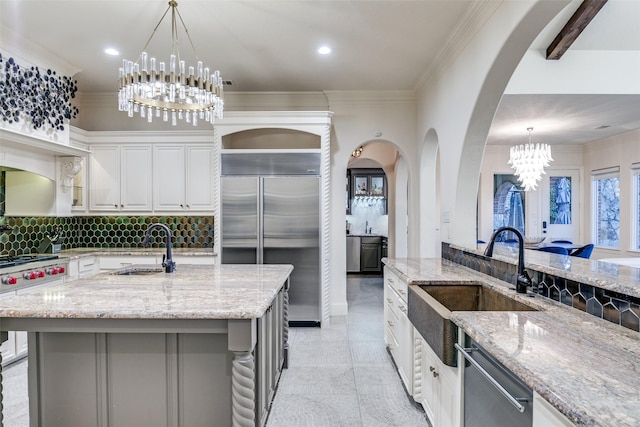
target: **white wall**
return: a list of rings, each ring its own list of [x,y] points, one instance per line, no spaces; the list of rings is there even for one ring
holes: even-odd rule
[[[591,195],[591,171],[604,168],[620,166],[620,249],[603,249],[595,248],[591,258],[640,256],[640,252],[631,250],[632,216],[631,195],[632,191],[631,182],[632,174],[630,168],[631,164],[640,162],[640,130],[637,130],[584,145],[584,168],[585,180],[584,193],[585,206],[590,212],[592,200]],[[585,218],[585,234],[591,241],[595,240],[591,230],[590,217]]]
[[[334,92],[328,93],[329,110],[333,112],[333,131],[331,145],[331,239],[332,257],[331,262],[332,314],[346,314],[346,247],[344,194],[345,178],[350,157],[354,149],[369,142],[379,141],[379,137],[374,136],[375,131],[381,132],[386,144],[393,144],[402,157],[415,157],[415,104],[412,97],[407,97],[405,93],[357,93]],[[407,212],[397,212],[393,194],[389,194],[389,210],[388,219],[390,225],[395,222],[395,215],[407,215]],[[395,187],[395,172],[387,167],[384,160],[375,158],[383,167],[387,176],[389,190]],[[389,226],[390,252],[392,243],[395,239],[395,230]]]
[[[449,52],[453,59],[448,66],[431,72],[432,77],[426,83],[419,96],[418,111],[418,133],[423,140],[429,132],[436,131],[440,156],[441,183],[440,230],[443,240],[464,244],[475,244],[475,237],[477,188],[486,138],[499,101],[514,70],[536,36],[546,25],[568,2],[564,1],[546,2],[521,1],[483,4],[477,5],[486,9],[477,11],[486,15],[485,25],[480,28],[467,28],[472,38],[465,44],[460,44],[458,50]],[[420,181],[425,185],[436,186],[436,179],[434,170],[423,170],[429,177]],[[421,193],[435,193],[421,188],[419,192],[411,195],[416,197]],[[420,227],[430,227],[428,223],[423,222]]]

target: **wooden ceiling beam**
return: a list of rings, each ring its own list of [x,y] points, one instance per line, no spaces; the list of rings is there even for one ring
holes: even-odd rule
[[[546,51],[546,60],[556,60],[560,59],[604,5],[608,0],[584,0],[553,41],[548,47]]]

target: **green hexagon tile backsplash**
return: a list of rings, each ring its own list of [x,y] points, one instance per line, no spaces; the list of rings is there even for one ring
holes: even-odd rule
[[[132,248],[143,247],[144,234],[149,225],[155,223],[164,223],[172,230],[173,248],[213,248],[213,234],[214,218],[209,216],[73,216],[71,217],[5,217],[6,223],[13,228],[10,232],[0,233],[0,255],[15,255],[37,253],[37,248],[46,236],[54,233],[57,227],[61,232],[61,249],[71,249],[81,247],[112,248]],[[157,230],[153,230],[150,247],[164,247],[164,236]]]

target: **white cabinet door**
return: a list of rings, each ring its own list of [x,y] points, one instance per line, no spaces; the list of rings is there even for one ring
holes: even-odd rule
[[[185,163],[184,146],[180,145],[159,145],[154,147],[153,157],[154,159],[153,171],[154,203],[154,209],[160,211],[180,211],[185,209]]]
[[[105,145],[103,146],[93,146],[92,151],[90,165],[90,189],[89,193],[90,205],[90,209],[99,211],[110,210],[118,210],[120,203],[120,153],[119,146],[115,145]]]
[[[154,209],[158,211],[208,211],[214,209],[214,150],[212,145],[159,145],[154,148]]]
[[[214,150],[212,146],[205,146],[187,145],[186,150],[186,208],[193,211],[213,210],[214,206]]]
[[[398,322],[398,333],[397,337],[399,346],[398,359],[396,362],[400,376],[404,383],[406,389],[409,394],[413,394],[413,336],[412,332],[413,327],[407,316],[407,303],[399,299],[398,304],[399,313]]]
[[[96,211],[119,211],[123,210],[138,211],[152,211],[152,193],[151,189],[152,175],[152,158],[150,145],[133,145],[129,146],[109,145],[97,145],[92,147],[89,189],[90,209]]]
[[[152,211],[152,153],[150,145],[125,145],[121,147],[120,200],[120,208],[129,211]]]
[[[385,340],[396,365],[400,376],[408,393],[413,395],[413,362],[414,364],[413,326],[410,322],[407,315],[407,284],[385,266],[384,271],[384,294],[385,301],[384,308],[385,330]]]
[[[459,368],[445,366],[428,344],[417,331],[413,332],[420,341],[420,349],[421,353],[420,362],[421,379],[420,384],[420,394],[419,399],[432,425],[437,426],[460,426],[460,415],[461,401],[458,397]]]
[[[419,395],[420,402],[432,425],[437,425],[438,412],[438,408],[436,404],[439,385],[433,376],[433,372],[436,370],[433,356],[429,350],[427,342],[420,336],[421,344],[421,361],[420,396]]]

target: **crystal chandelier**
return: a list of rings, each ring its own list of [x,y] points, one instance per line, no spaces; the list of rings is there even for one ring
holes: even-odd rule
[[[196,126],[199,120],[205,120],[213,125],[216,118],[222,118],[223,108],[223,87],[219,71],[211,72],[198,58],[194,46],[182,17],[177,9],[178,3],[172,0],[153,31],[136,63],[123,59],[123,65],[119,70],[119,89],[118,96],[119,110],[128,112],[130,118],[137,113],[152,123],[154,115],[166,122],[171,121],[172,125],[176,125],[178,120],[184,120]],[[155,57],[149,58],[146,50],[155,33],[171,8],[172,31],[171,35],[172,43],[168,69],[165,62],[157,62]],[[187,68],[184,61],[180,58],[176,17],[178,17],[190,43],[197,61],[196,67],[191,66]]]
[[[548,144],[532,143],[532,136],[533,126],[526,129],[529,134],[529,142],[524,145],[519,145],[511,147],[510,152],[510,158],[508,162],[514,170],[519,182],[524,186],[524,191],[536,190],[539,181],[544,173],[544,167],[550,166],[548,165],[553,160],[551,156],[551,149]]]
[[[363,146],[361,146],[352,152],[351,156],[355,158],[359,158],[363,151]]]

